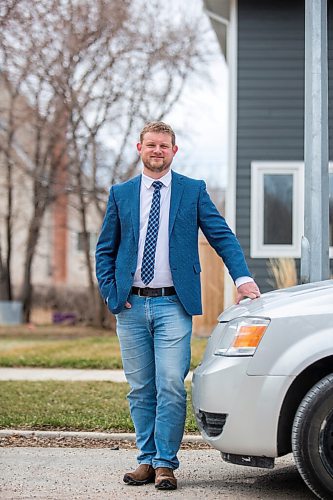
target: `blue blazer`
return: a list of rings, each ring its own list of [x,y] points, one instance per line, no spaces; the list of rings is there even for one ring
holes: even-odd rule
[[[213,248],[223,260],[233,280],[243,276],[250,276],[243,252],[237,239],[209,197],[204,181],[192,179],[172,171],[171,195],[169,221],[169,260],[174,286],[179,299],[189,315],[202,314],[200,275],[201,271],[198,250],[198,232],[200,228]],[[128,181],[111,187],[107,208],[96,250],[96,273],[101,295],[107,302],[109,308],[115,315],[121,311],[130,293],[137,265],[139,232],[141,175]]]

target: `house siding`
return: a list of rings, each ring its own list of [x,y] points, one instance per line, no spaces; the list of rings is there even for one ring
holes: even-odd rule
[[[250,259],[250,223],[251,161],[303,161],[304,155],[304,0],[294,0],[288,3],[276,0],[238,0],[238,78],[237,101],[237,163],[236,186],[236,231],[247,258],[251,270],[263,292],[273,289],[267,267],[268,259]],[[332,86],[333,68],[333,34],[329,31],[329,106],[330,158],[333,158],[332,124],[333,118],[333,90]],[[329,5],[329,26],[333,26],[333,7]]]

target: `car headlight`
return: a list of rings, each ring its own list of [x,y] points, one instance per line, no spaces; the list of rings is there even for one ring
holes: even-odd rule
[[[220,345],[214,352],[215,355],[220,356],[253,356],[271,320],[267,318],[249,317],[242,317],[230,321],[226,326],[224,330],[224,334],[220,340]]]

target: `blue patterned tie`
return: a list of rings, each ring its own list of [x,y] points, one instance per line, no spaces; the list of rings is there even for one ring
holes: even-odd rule
[[[154,276],[155,255],[157,239],[159,227],[160,201],[160,190],[164,183],[155,180],[152,184],[154,191],[149,216],[148,223],[141,269],[141,278],[144,284],[147,285],[151,282]]]

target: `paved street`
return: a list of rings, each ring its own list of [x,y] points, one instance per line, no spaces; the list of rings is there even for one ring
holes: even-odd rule
[[[9,448],[0,448],[0,500],[38,499],[49,500],[107,500],[153,498],[163,500],[167,498],[198,499],[212,500],[219,499],[260,499],[289,500],[290,496],[295,500],[306,500],[315,498],[302,481],[294,465],[291,455],[277,460],[275,469],[269,470],[234,466],[223,462],[217,450],[181,450],[179,454],[182,466],[177,473],[179,488],[174,492],[160,492],[155,490],[154,484],[137,488],[124,485],[122,479],[124,472],[132,469],[135,464],[136,451],[128,449],[110,450],[103,448]],[[78,370],[19,368],[0,368],[0,380],[98,380],[125,381],[122,370]],[[3,430],[5,434],[11,431]],[[133,435],[126,438],[132,439]]]
[[[124,485],[121,480],[124,472],[131,469],[135,463],[136,450],[122,450],[67,448],[1,448],[0,453],[0,500],[32,499],[55,500],[62,499],[107,500],[153,498],[164,500],[168,498],[199,499],[211,500],[216,499],[262,499],[287,500],[292,496],[294,500],[305,500],[315,498],[306,487],[298,474],[290,456],[278,460],[276,468],[271,470],[248,468],[235,466],[222,462],[219,453],[214,450],[182,450],[179,455],[182,465],[181,469],[177,472],[180,487],[174,492],[164,492],[156,491],[153,484],[140,487],[132,487]]]

